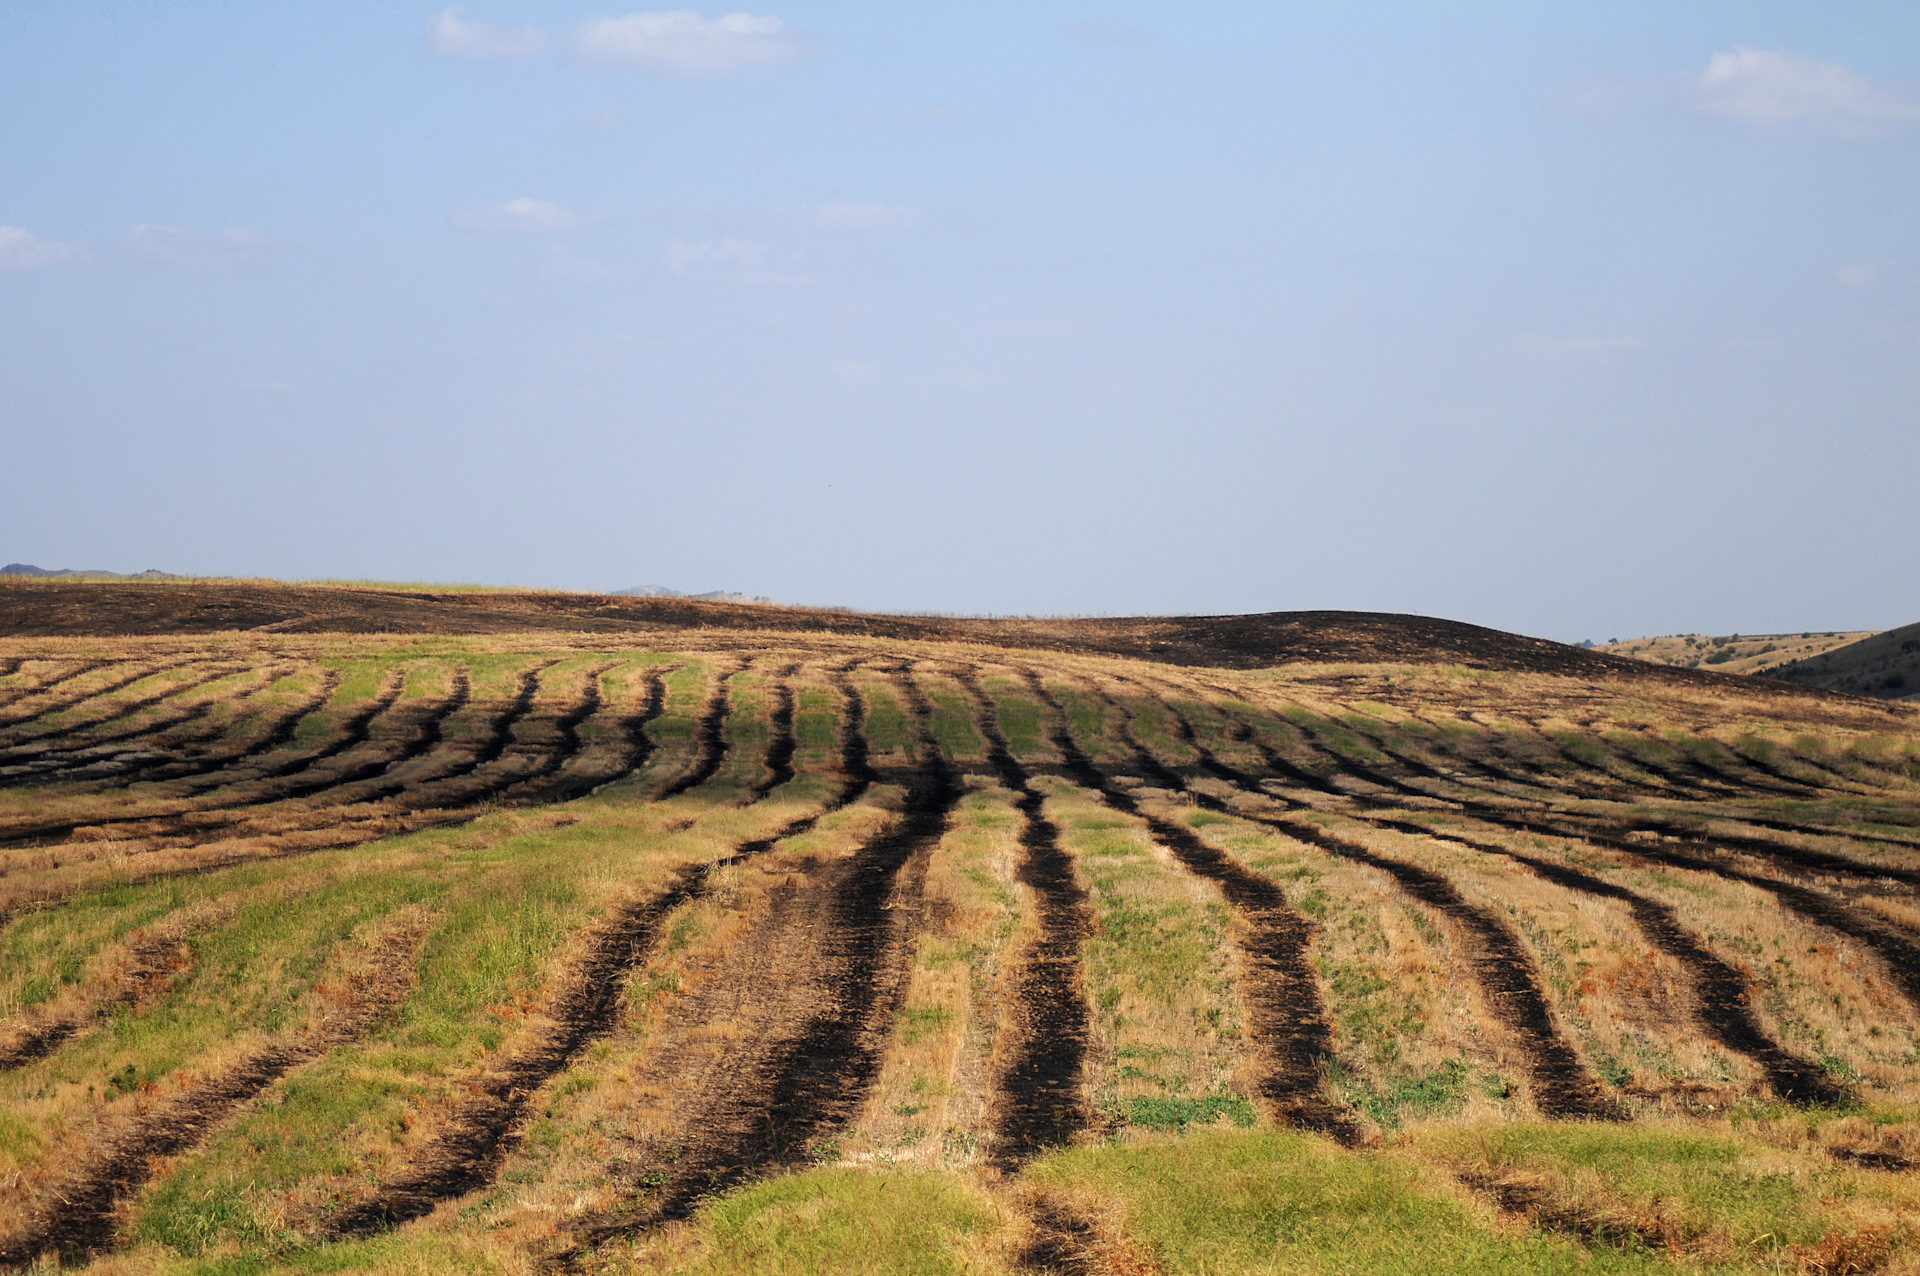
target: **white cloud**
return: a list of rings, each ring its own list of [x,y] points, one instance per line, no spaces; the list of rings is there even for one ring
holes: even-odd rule
[[[1871,286],[1875,281],[1877,273],[1873,267],[1859,265],[1850,265],[1840,268],[1836,273],[1837,281],[1848,288],[1865,288]]]
[[[1553,338],[1537,336],[1522,336],[1509,343],[1512,349],[1527,357],[1544,360],[1571,361],[1598,361],[1620,353],[1643,349],[1644,341],[1633,337],[1590,337]]]
[[[501,60],[531,57],[543,52],[546,36],[537,28],[507,28],[461,19],[459,7],[448,7],[431,20],[428,29],[428,47],[441,56],[486,60]]]
[[[1920,94],[1911,85],[1883,85],[1846,67],[1784,52],[1740,46],[1730,52],[1715,53],[1694,86],[1694,103],[1701,112],[1725,119],[1752,124],[1821,123],[1854,129],[1920,123]]]
[[[668,244],[665,256],[668,268],[676,274],[737,276],[760,273],[767,253],[764,245],[740,239],[727,238],[718,241],[694,242],[676,239]]]
[[[846,384],[853,385],[871,383],[878,375],[878,369],[871,365],[851,359],[841,359],[832,363],[832,372],[837,379]]]
[[[20,227],[0,226],[0,269],[35,269],[82,263],[91,259],[91,251],[87,244],[46,239]]]
[[[257,230],[241,227],[220,231],[208,231],[144,224],[135,227],[127,239],[127,249],[134,258],[153,264],[192,270],[214,271],[244,269],[259,265],[278,246],[271,237]]]
[[[635,13],[625,17],[596,19],[583,24],[576,35],[575,50],[586,61],[671,75],[722,75],[780,65],[805,55],[806,48],[797,35],[776,17],[734,13],[710,21],[689,10]]]
[[[518,198],[499,205],[455,214],[455,223],[464,229],[487,232],[533,232],[556,233],[574,229],[583,224],[583,219],[565,207],[549,201],[526,198]]]
[[[815,218],[820,225],[839,228],[870,228],[893,227],[912,225],[919,220],[919,213],[911,207],[868,201],[829,202],[815,210]]]

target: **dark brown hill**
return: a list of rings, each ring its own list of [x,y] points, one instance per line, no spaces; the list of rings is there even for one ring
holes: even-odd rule
[[[1920,622],[1869,637],[1823,654],[1777,667],[1762,675],[1820,689],[1888,699],[1920,700]]]
[[[1725,675],[1670,669],[1461,622],[1407,615],[1335,611],[1282,612],[1244,615],[1070,619],[980,619],[858,613],[836,610],[580,593],[285,585],[263,582],[144,584],[21,580],[0,582],[0,636],[142,636],[222,632],[471,634],[546,631],[614,634],[677,628],[873,636],[1131,657],[1189,666],[1256,668],[1291,662],[1446,663],[1491,670],[1719,682]]]

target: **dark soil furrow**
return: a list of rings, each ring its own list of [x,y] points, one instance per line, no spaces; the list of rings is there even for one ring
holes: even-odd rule
[[[187,756],[167,756],[124,762],[122,753],[103,759],[72,763],[58,769],[55,774],[61,783],[103,783],[114,788],[155,781],[178,782],[212,774],[283,748],[293,740],[302,721],[325,705],[337,688],[342,676],[333,669],[323,673],[320,688],[303,703],[277,716],[258,739],[239,748]],[[268,688],[286,674],[278,674],[265,683]],[[170,741],[169,748],[177,748],[181,741]]]
[[[1826,867],[1830,872],[1846,872],[1868,879],[1888,874],[1888,870],[1833,856],[1737,837],[1693,834],[1685,840],[1697,849],[1695,854],[1674,851],[1666,844],[1651,844],[1630,840],[1566,811],[1520,813],[1487,803],[1442,798],[1473,818],[1522,834],[1547,833],[1600,846],[1648,861],[1722,876],[1766,890],[1787,910],[1853,938],[1876,953],[1887,964],[1909,999],[1920,1008],[1920,946],[1891,926],[1825,892],[1735,869],[1712,853],[1716,843],[1761,855],[1792,871],[1797,856],[1802,866]],[[1792,1093],[1813,1095],[1817,1091],[1790,1055],[1773,1063],[1782,1070],[1775,1084]],[[1300,821],[1251,816],[1310,841],[1321,831]],[[1381,776],[1379,782],[1425,798],[1435,796]],[[1392,805],[1380,799],[1354,798],[1362,807]],[[1723,1029],[1737,1038],[1744,1039],[1740,1025],[1730,1022]],[[1635,815],[1636,825],[1646,822],[1643,816]],[[1766,1068],[1766,1059],[1750,1054]]]
[[[1026,768],[1015,758],[1000,727],[997,707],[970,670],[955,675],[976,705],[976,723],[987,746],[988,761],[1005,787],[1014,793],[1024,821],[1019,839],[1024,853],[1016,877],[1033,892],[1039,932],[1021,956],[1015,980],[1014,1030],[1007,1063],[996,1083],[998,1093],[993,1160],[1003,1170],[1014,1171],[1041,1151],[1064,1144],[1088,1117],[1081,1087],[1089,1036],[1089,1014],[1082,982],[1081,954],[1095,920],[1088,893],[1077,879],[1072,860],[1060,845],[1059,830],[1044,814],[1045,795],[1033,788]]]
[[[927,857],[943,835],[965,787],[933,737],[931,705],[902,667],[902,692],[913,716],[919,762],[904,779],[905,795],[901,817],[851,855],[813,869],[821,878],[803,890],[810,907],[775,910],[803,914],[817,925],[807,964],[819,986],[818,1011],[796,1031],[730,1062],[725,1091],[713,1098],[650,1186],[626,1210],[577,1225],[574,1248],[559,1257],[571,1261],[610,1239],[690,1215],[698,1202],[769,1169],[805,1163],[820,1139],[852,1120],[876,1074],[906,987],[907,928],[900,919],[910,903],[897,898],[909,864]],[[864,781],[865,759],[847,757],[842,764],[856,782]]]
[[[1246,923],[1248,933],[1241,945],[1250,969],[1243,991],[1254,1037],[1267,1057],[1268,1072],[1258,1086],[1283,1123],[1325,1133],[1348,1145],[1359,1142],[1362,1133],[1348,1111],[1322,1097],[1324,1061],[1333,1056],[1331,1028],[1308,954],[1314,937],[1314,925],[1291,907],[1279,885],[1207,845],[1191,829],[1151,814],[1096,766],[1074,740],[1063,708],[1032,669],[1024,671],[1028,684],[1049,710],[1049,736],[1064,758],[1068,774],[1078,785],[1100,795],[1107,805],[1145,823],[1151,835],[1175,855],[1188,870],[1215,882]],[[1124,732],[1138,764],[1164,787],[1210,802],[1161,765],[1133,738],[1130,721]]]
[[[42,844],[51,836],[67,836],[81,828],[123,828],[127,826],[175,821],[179,827],[155,829],[141,837],[169,841],[173,846],[202,844],[232,835],[231,831],[249,818],[243,812],[346,788],[380,776],[429,752],[441,742],[446,720],[466,704],[471,689],[464,671],[457,673],[453,693],[433,708],[395,754],[381,753],[348,771],[295,783],[247,800],[226,802],[216,808],[196,808],[168,813],[133,815],[44,826],[32,831],[9,832],[0,839],[0,846],[32,840]],[[351,796],[348,805],[377,799],[363,792]],[[400,792],[406,785],[395,785],[387,793]]]
[[[233,674],[240,666],[225,664],[206,674],[127,702],[114,702],[105,716],[78,723],[65,723],[36,732],[0,740],[0,755],[11,757],[40,742],[78,735],[69,748],[83,748],[143,734],[153,728],[143,725],[128,731],[97,737],[88,734],[100,728],[114,724],[156,705]],[[189,661],[161,667],[121,681],[60,707],[58,711],[68,711],[144,680],[190,666],[195,662]],[[7,729],[40,719],[57,710],[48,709],[30,718],[7,724]]]
[[[1779,1097],[1801,1106],[1835,1106],[1848,1101],[1847,1091],[1831,1082],[1822,1066],[1791,1054],[1771,1038],[1753,1015],[1751,982],[1714,954],[1681,922],[1670,906],[1594,875],[1512,849],[1408,821],[1377,817],[1360,817],[1373,826],[1462,845],[1477,852],[1496,855],[1523,864],[1543,878],[1575,893],[1613,899],[1625,905],[1648,941],[1683,964],[1697,996],[1695,1014],[1702,1027],[1723,1046],[1756,1062]]]
[[[171,1096],[137,1106],[120,1127],[97,1137],[69,1178],[60,1184],[24,1229],[0,1241],[0,1266],[27,1266],[50,1252],[64,1264],[79,1263],[114,1246],[117,1225],[116,1206],[142,1186],[168,1159],[193,1149],[240,1108],[289,1071],[360,1035],[400,1000],[408,984],[423,931],[415,930],[387,935],[377,955],[383,964],[355,983],[347,1003],[332,1010],[316,1030],[256,1047],[232,1064],[189,1083]]]
[[[206,810],[217,823],[220,813],[241,807],[262,805],[284,799],[289,795],[282,791],[274,795],[242,803],[224,803],[217,808],[200,807],[163,812],[0,829],[0,847],[43,845],[50,840],[68,837],[79,828],[111,827],[169,819]],[[371,737],[372,724],[394,704],[403,689],[402,676],[396,671],[381,692],[343,726],[342,733],[326,746],[288,762],[254,779],[260,780],[277,779],[294,774],[366,743]]]
[[[788,823],[770,837],[742,843],[722,860],[688,866],[675,876],[666,890],[637,904],[598,936],[567,997],[553,1015],[561,1027],[533,1050],[486,1076],[478,1093],[404,1174],[381,1186],[373,1197],[340,1213],[331,1225],[335,1236],[363,1235],[425,1215],[442,1202],[486,1185],[497,1172],[534,1093],[575,1058],[583,1047],[617,1025],[624,985],[654,950],[663,922],[677,909],[708,894],[715,868],[735,865],[811,828],[825,814],[857,799],[877,777],[865,764],[865,743],[859,727],[865,713],[856,693],[848,685],[848,712],[843,730],[843,785],[828,807]],[[664,688],[656,681],[659,693],[650,697],[649,707],[657,714]]]
[[[1868,880],[1884,878],[1920,888],[1920,870],[1874,863],[1815,849],[1734,833],[1705,834],[1687,822],[1646,812],[1634,813],[1634,826],[1689,838],[1704,837],[1774,863],[1788,872],[1842,874]],[[1542,805],[1540,815],[1522,818],[1510,809],[1459,796],[1426,790],[1364,765],[1342,759],[1349,772],[1380,787],[1425,800],[1446,803],[1478,818],[1509,824],[1518,819],[1528,828],[1540,827],[1550,817]],[[1731,814],[1717,817],[1731,823],[1746,823],[1778,831],[1801,835],[1854,836],[1850,833],[1824,833],[1819,829],[1777,821]],[[1417,774],[1468,789],[1478,787],[1444,775],[1378,741],[1369,740],[1380,751]],[[1583,825],[1601,818],[1556,808],[1550,818]],[[1903,839],[1866,836],[1861,839],[1912,848],[1916,845]],[[1514,802],[1510,794],[1491,793]]]
[[[501,792],[520,790],[515,796],[516,802],[539,804],[563,802],[583,795],[605,782],[605,777],[553,777],[585,749],[579,729],[600,710],[602,702],[601,678],[613,665],[595,666],[587,672],[581,697],[555,723],[559,746],[544,753],[532,771],[516,775],[475,796],[461,798],[452,805],[468,806]],[[399,785],[393,791],[398,792],[407,786]]]
[[[128,944],[107,994],[70,1010],[21,1024],[13,1031],[0,1036],[0,1072],[23,1067],[49,1055],[72,1036],[96,1020],[119,1009],[135,1006],[151,996],[190,962],[191,952],[181,926],[160,926]]]
[[[744,662],[719,673],[713,689],[696,722],[693,754],[686,769],[678,776],[664,784],[654,796],[657,801],[688,791],[709,780],[722,766],[731,747],[724,732],[725,720],[730,710],[729,687],[730,680],[748,666]]]
[[[1597,876],[1501,846],[1404,820],[1356,813],[1355,818],[1374,826],[1455,843],[1522,863],[1547,880],[1574,892],[1614,899],[1624,904],[1651,943],[1679,961],[1689,974],[1697,996],[1696,1018],[1712,1037],[1722,1045],[1755,1061],[1779,1097],[1801,1105],[1836,1105],[1847,1100],[1846,1091],[1830,1082],[1822,1066],[1789,1053],[1769,1036],[1752,1013],[1749,981],[1705,947],[1668,906]],[[1203,769],[1243,790],[1261,793],[1257,780],[1219,764],[1198,740],[1185,713],[1169,703],[1179,735],[1197,752]]]
[[[405,1173],[384,1184],[369,1198],[338,1212],[329,1223],[332,1236],[341,1237],[369,1234],[426,1215],[440,1203],[486,1185],[492,1179],[533,1094],[574,1059],[585,1046],[617,1026],[627,979],[657,945],[663,919],[703,891],[712,866],[702,863],[682,868],[663,890],[626,908],[596,936],[562,997],[548,1011],[557,1027],[531,1049],[506,1060],[480,1078],[472,1096],[448,1122],[446,1130],[416,1158]]]
[[[82,663],[34,687],[18,689],[2,707],[8,707],[36,696],[53,692],[69,683],[104,668],[132,663],[124,660],[96,660]],[[93,694],[105,694],[159,671],[159,668],[148,668],[144,671],[103,691],[90,692],[55,705],[44,706],[25,714],[0,721],[0,731],[37,720],[41,716],[81,702]]]
[[[1521,942],[1495,915],[1468,902],[1443,875],[1382,855],[1295,815],[1248,813],[1186,786],[1177,773],[1155,759],[1135,738],[1129,714],[1126,733],[1149,780],[1160,786],[1190,793],[1201,805],[1269,825],[1339,856],[1388,873],[1405,892],[1450,918],[1465,941],[1470,963],[1491,1011],[1513,1032],[1528,1057],[1537,1106],[1546,1116],[1620,1119],[1624,1116],[1558,1029],[1547,999]],[[1243,779],[1229,782],[1261,796],[1268,796],[1257,784],[1246,785]]]
[[[798,666],[790,665],[779,674],[781,680],[772,690],[774,704],[768,715],[771,729],[763,764],[768,774],[749,788],[756,798],[763,797],[774,789],[794,778],[792,760],[796,747],[793,729],[795,698],[791,687],[787,681],[797,673]]]
[[[111,787],[125,787],[140,766],[179,761],[174,757],[124,763],[118,760],[128,755],[150,754],[164,748],[178,748],[228,729],[231,723],[217,722],[194,733],[185,729],[207,720],[217,711],[243,701],[250,692],[200,701],[162,721],[141,724],[65,746],[9,760],[4,768],[13,773],[0,777],[0,788],[47,784],[74,785],[104,778]],[[201,681],[197,686],[230,675],[230,671]]]

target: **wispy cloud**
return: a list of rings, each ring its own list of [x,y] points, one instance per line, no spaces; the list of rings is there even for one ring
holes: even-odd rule
[[[830,366],[835,377],[844,384],[853,385],[869,384],[878,377],[878,369],[872,365],[854,359],[839,359]]]
[[[777,66],[804,56],[807,46],[779,18],[738,12],[709,20],[690,10],[673,10],[591,20],[580,26],[575,38],[575,51],[584,61],[677,76],[725,75]]]
[[[1920,92],[1912,85],[1877,82],[1844,66],[1788,53],[1738,46],[1730,52],[1715,53],[1693,87],[1696,109],[1720,118],[1756,125],[1820,123],[1856,128],[1920,124]]]
[[[20,227],[0,226],[0,269],[39,269],[81,263],[91,260],[93,251],[85,243],[49,240]]]
[[[1508,345],[1512,351],[1526,357],[1546,361],[1571,361],[1594,362],[1643,348],[1645,343],[1641,339],[1628,336],[1600,337],[1588,336],[1566,337],[1522,336],[1513,339]]]
[[[440,56],[485,60],[510,60],[536,56],[546,48],[546,37],[537,27],[508,28],[460,18],[460,7],[448,7],[429,21],[427,36],[429,47]]]
[[[554,202],[529,198],[518,198],[499,205],[456,213],[454,223],[464,229],[491,233],[562,232],[574,229],[583,224],[583,219],[570,210]]]
[[[712,241],[695,241],[676,238],[667,244],[664,255],[665,263],[670,272],[684,277],[754,285],[792,285],[816,282],[813,276],[780,269],[772,263],[768,246],[749,240],[730,237]]]
[[[201,271],[223,271],[247,269],[261,265],[279,246],[273,238],[258,230],[242,227],[211,231],[147,224],[134,227],[126,242],[127,253],[135,259],[154,265]]]
[[[920,213],[912,207],[870,201],[827,202],[814,210],[814,219],[819,225],[838,228],[874,228],[908,226],[920,221]]]

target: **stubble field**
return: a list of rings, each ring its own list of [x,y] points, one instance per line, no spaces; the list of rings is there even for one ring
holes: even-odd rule
[[[731,627],[643,633],[307,634],[221,632],[0,640],[0,1262],[133,1271],[1239,1272],[1920,1270],[1920,719],[1912,708],[1615,662],[1381,659],[1228,668],[965,640]]]

